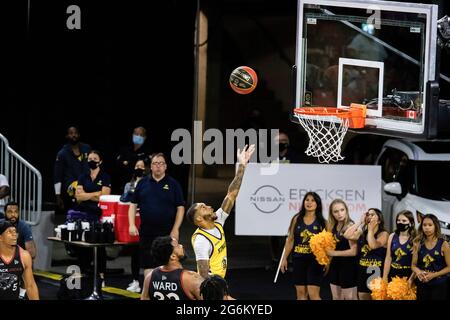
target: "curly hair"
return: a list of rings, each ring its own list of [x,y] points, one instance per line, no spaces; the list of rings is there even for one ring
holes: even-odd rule
[[[200,287],[200,293],[204,301],[205,300],[223,300],[225,296],[229,295],[229,291],[227,283],[225,279],[217,275],[213,275],[203,281]]]
[[[172,242],[172,238],[169,236],[161,236],[163,237],[158,237],[153,241],[151,249],[151,254],[154,261],[156,263],[159,265],[164,265],[168,264],[169,260],[174,248],[173,249]]]

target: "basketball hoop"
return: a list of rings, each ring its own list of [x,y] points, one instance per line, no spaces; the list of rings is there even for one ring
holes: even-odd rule
[[[341,154],[341,148],[343,140],[349,128],[363,128],[365,124],[365,116],[366,106],[352,104],[350,108],[322,107],[303,107],[294,109],[294,114],[303,128],[308,133],[309,143],[305,153],[309,156],[317,157],[320,163],[336,162],[345,159]]]

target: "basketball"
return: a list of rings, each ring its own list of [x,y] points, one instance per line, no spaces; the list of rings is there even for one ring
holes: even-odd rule
[[[251,68],[247,66],[240,66],[232,71],[229,80],[230,85],[232,89],[236,92],[240,94],[247,94],[252,92],[256,87],[258,79],[255,71]]]

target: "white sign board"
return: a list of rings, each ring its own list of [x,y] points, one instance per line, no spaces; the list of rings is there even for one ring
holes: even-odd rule
[[[291,218],[300,211],[304,195],[309,191],[317,192],[322,200],[324,218],[328,218],[329,205],[335,198],[342,198],[348,205],[351,218],[355,221],[359,221],[361,214],[365,212],[372,207],[381,209],[382,193],[381,166],[356,165],[304,164],[279,164],[278,172],[272,175],[262,174],[268,165],[251,163],[247,166],[236,204],[236,235],[258,235],[281,236],[286,235]]]

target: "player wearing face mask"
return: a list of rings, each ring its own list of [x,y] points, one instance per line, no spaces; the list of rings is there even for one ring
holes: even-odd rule
[[[411,278],[410,277],[412,273],[411,268],[413,249],[413,241],[416,235],[416,231],[414,217],[410,211],[405,210],[398,213],[396,217],[396,228],[394,233],[391,233],[388,239],[387,251],[384,266],[383,279],[386,281],[391,281],[394,276]]]

